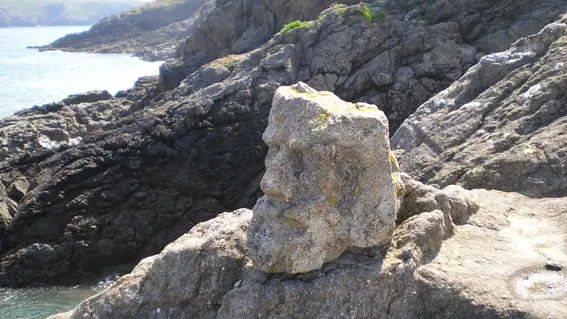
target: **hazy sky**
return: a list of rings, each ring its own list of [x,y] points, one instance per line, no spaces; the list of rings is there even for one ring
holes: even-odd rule
[[[73,2],[125,2],[129,2],[133,3],[140,2],[151,2],[155,0],[0,0],[0,3],[4,4],[9,3],[15,4],[19,3],[23,3],[27,2],[28,3],[32,2],[36,3],[47,2],[63,2],[61,3],[68,2],[66,3]]]

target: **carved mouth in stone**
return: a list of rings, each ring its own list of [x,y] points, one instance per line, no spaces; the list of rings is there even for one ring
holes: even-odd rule
[[[512,276],[510,281],[511,289],[515,296],[520,299],[529,300],[543,300],[558,299],[567,296],[567,275],[565,271],[556,271],[547,269],[544,267],[532,267],[521,271]]]

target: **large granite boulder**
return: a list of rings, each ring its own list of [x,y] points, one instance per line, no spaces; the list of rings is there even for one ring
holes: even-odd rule
[[[260,184],[265,194],[254,207],[254,215],[248,237],[250,255],[256,267],[266,272],[302,273],[322,268],[325,264],[338,258],[347,250],[380,246],[390,241],[396,218],[396,204],[395,187],[392,175],[397,169],[391,162],[389,143],[388,123],[384,114],[375,106],[362,103],[355,104],[342,101],[332,93],[316,91],[300,81],[297,85],[279,88],[275,94],[268,125],[263,137],[269,148],[266,164],[266,172]]]

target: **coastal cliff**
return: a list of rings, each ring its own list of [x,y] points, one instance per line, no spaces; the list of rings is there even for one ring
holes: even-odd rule
[[[36,1],[26,0],[2,0],[0,3],[0,27],[4,27],[49,26],[92,25],[105,17],[131,8],[142,3],[142,0],[85,0],[81,1],[59,0]]]
[[[208,1],[204,0],[157,0],[157,1],[140,5],[128,10],[108,16],[94,24],[90,30],[77,34],[68,35],[40,48],[42,50],[59,50],[75,52],[122,53],[130,53],[146,60],[158,61],[174,57],[177,43],[190,34],[192,29],[196,27],[196,21],[206,8],[200,8]]]
[[[0,285],[16,287],[58,282],[103,272],[112,266],[142,262],[105,293],[86,301],[68,316],[118,317],[132,313],[143,317],[184,316],[236,318],[290,316],[299,308],[319,319],[331,316],[412,318],[424,313],[444,318],[544,318],[564,316],[564,225],[559,217],[565,212],[565,97],[563,93],[566,1],[380,1],[364,4],[332,4],[316,0],[284,2],[232,0],[209,2],[198,8],[199,21],[177,48],[177,58],[163,65],[159,77],[141,78],[132,89],[114,95],[92,94],[26,110],[0,121],[0,242]],[[327,142],[316,142],[311,149],[301,145],[303,134],[274,146],[269,120],[298,134],[307,126],[289,125],[284,121],[300,114],[271,111],[282,103],[281,87],[289,87],[337,108],[344,100],[377,107],[389,121],[381,136],[391,136],[392,153],[384,142],[377,158],[391,163],[367,171],[388,171],[387,183],[371,186],[377,196],[383,191],[384,214],[347,221],[351,208],[345,197],[365,198],[371,196],[345,182],[364,176],[364,155],[352,162]],[[315,232],[320,222],[310,223],[301,211],[302,195],[318,199],[322,193],[329,198],[320,204],[337,234]],[[322,114],[312,120],[318,130],[355,119]],[[315,193],[310,187],[321,184],[314,167],[327,172],[336,166],[345,168]],[[256,11],[242,5],[256,3],[279,9],[262,21]],[[316,261],[301,259],[314,247],[301,235],[308,234],[323,252]],[[359,135],[344,130],[340,136],[358,141],[375,132],[366,127]],[[298,236],[292,254],[277,239]],[[305,182],[282,190],[274,180]],[[347,233],[349,229],[362,229],[363,239]],[[258,246],[263,237],[274,240],[269,247]],[[530,284],[547,288],[534,296]],[[480,286],[477,278],[489,278],[494,282]],[[288,153],[273,152],[283,145],[292,150]],[[320,12],[304,10],[309,5],[322,7]],[[214,280],[204,291],[202,281]],[[276,202],[297,204],[286,208]],[[227,15],[234,8],[248,9]],[[301,302],[314,296],[318,302]],[[266,227],[280,222],[283,228]],[[306,148],[318,153],[304,155]]]

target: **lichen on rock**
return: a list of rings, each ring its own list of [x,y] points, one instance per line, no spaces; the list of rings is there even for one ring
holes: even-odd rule
[[[261,184],[265,195],[256,204],[249,234],[248,244],[252,260],[257,268],[266,272],[302,273],[319,269],[325,264],[338,258],[346,251],[378,246],[389,242],[396,219],[396,206],[395,190],[390,157],[388,122],[384,114],[377,107],[363,103],[354,104],[343,101],[330,92],[318,92],[301,82],[293,86],[280,88],[276,91],[267,128],[262,138],[270,148],[266,162],[266,172]]]

